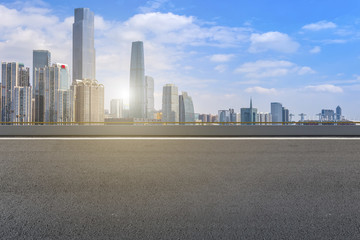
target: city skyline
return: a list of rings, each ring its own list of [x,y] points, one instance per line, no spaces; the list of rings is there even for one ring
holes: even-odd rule
[[[95,6],[93,2],[88,5],[95,13],[95,44],[97,51],[97,79],[106,86],[115,86],[105,88],[106,108],[109,109],[110,99],[127,97],[126,92],[129,87],[130,46],[132,41],[143,41],[146,50],[145,63],[146,73],[155,78],[155,109],[161,109],[162,86],[168,83],[176,84],[180,90],[187,90],[193,98],[196,113],[216,113],[220,109],[234,108],[237,113],[240,108],[248,106],[249,97],[253,97],[255,106],[262,112],[270,112],[270,102],[280,102],[297,115],[303,112],[313,117],[323,109],[333,109],[340,104],[345,115],[352,119],[360,119],[360,113],[356,108],[360,101],[356,96],[360,85],[359,72],[360,54],[356,47],[359,41],[358,24],[355,13],[359,8],[359,3],[352,1],[342,5],[339,11],[321,12],[319,7],[326,2],[312,3],[306,1],[298,4],[297,13],[292,9],[294,5],[280,1],[271,7],[265,2],[257,15],[248,2],[238,3],[231,1],[244,16],[236,18],[231,10],[227,17],[223,11],[231,9],[223,7],[216,10],[216,3],[210,3],[208,10],[201,13],[199,9],[203,3],[181,3],[177,1],[151,1],[158,3],[157,7],[150,2],[142,1],[117,3],[113,1],[110,5],[115,9],[126,8],[127,13],[122,9],[120,18],[112,14],[103,14],[110,8]],[[31,67],[32,49],[46,49],[52,53],[53,62],[63,62],[71,66],[71,40],[73,4],[80,4],[76,1],[71,4],[66,1],[61,4],[67,6],[60,8],[52,1],[25,2],[21,6],[13,1],[0,1],[0,11],[7,21],[0,28],[3,33],[0,55],[1,60],[22,62]],[[278,7],[281,2],[284,14],[283,19],[264,12],[264,8],[268,6],[270,10]],[[304,6],[311,6],[311,16],[297,20],[289,15],[304,13]],[[294,20],[289,23],[284,23],[287,19]],[[17,35],[13,32],[12,28],[17,30]],[[247,8],[250,13],[243,13]]]

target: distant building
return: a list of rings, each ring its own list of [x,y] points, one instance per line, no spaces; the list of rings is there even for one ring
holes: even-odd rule
[[[257,122],[257,109],[252,107],[252,98],[250,101],[250,108],[242,108],[240,109],[241,113],[241,120],[242,124],[251,125],[255,125],[255,122]]]
[[[86,79],[95,80],[96,78],[96,72],[94,38],[94,13],[88,8],[78,8],[74,10],[73,36],[73,81]]]
[[[335,121],[335,114],[334,110],[326,109],[322,109],[321,114],[321,121],[325,121],[325,122],[327,121],[332,122],[330,121]]]
[[[130,99],[129,103],[130,117],[137,118],[146,118],[147,113],[146,98],[145,76],[144,59],[144,53],[143,42],[139,41],[132,43],[131,57],[130,72]]]
[[[282,122],[284,123],[288,123],[290,120],[290,115],[289,110],[284,107],[282,107]]]
[[[1,89],[1,122],[12,122],[17,123],[32,122],[32,113],[31,109],[32,101],[32,89],[29,83],[29,68],[25,67],[23,64],[15,62],[10,63],[2,62]]]
[[[262,125],[267,125],[271,123],[272,121],[271,113],[262,113],[262,112],[258,114],[259,123]]]
[[[116,118],[123,118],[123,100],[121,99],[112,99],[110,103],[110,111],[111,117]]]
[[[167,84],[163,87],[162,108],[162,121],[165,122],[179,122],[179,103],[178,88],[173,84]]]
[[[188,92],[182,92],[182,95],[179,96],[179,121],[182,122],[195,122],[195,116],[193,103],[192,98],[186,93]]]
[[[271,105],[271,110],[272,120],[275,124],[276,123],[280,124],[279,123],[283,122],[283,108],[281,103],[276,102],[272,102]]]
[[[100,84],[95,80],[77,80],[76,84],[73,84],[73,91],[75,103],[75,122],[104,122],[104,85]]]
[[[342,121],[342,110],[340,106],[337,106],[336,111],[336,121]]]
[[[35,111],[34,121],[39,123],[48,122],[58,122],[56,123],[65,122],[72,122],[71,113],[71,94],[69,86],[70,80],[70,71],[68,65],[59,63],[57,64],[53,64],[51,67],[35,68],[34,71],[35,80],[34,78],[35,98]]]
[[[230,111],[228,110],[220,110],[218,111],[219,121],[221,123],[226,123],[230,122]]]
[[[146,91],[145,89],[146,97],[146,108],[147,112],[146,113],[146,117],[149,119],[154,119],[155,108],[154,105],[154,80],[153,78],[149,76],[145,76],[145,85]]]
[[[32,80],[33,80],[32,84],[33,88],[33,91],[35,91],[35,68],[40,69],[40,68],[49,67],[51,66],[51,53],[47,50],[33,50],[33,73]],[[35,98],[35,94],[34,92],[34,96]]]
[[[234,110],[235,109],[231,109],[227,110],[219,110],[218,113],[219,118],[219,122],[223,123],[230,122],[234,123],[237,122],[237,115]]]

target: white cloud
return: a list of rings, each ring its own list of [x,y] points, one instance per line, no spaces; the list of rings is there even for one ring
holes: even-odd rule
[[[315,54],[322,52],[321,51],[321,47],[317,46],[316,46],[310,50],[310,53]]]
[[[342,93],[343,91],[344,90],[340,87],[334,85],[328,84],[325,84],[321,85],[315,85],[317,86],[311,85],[304,88],[307,90],[309,90],[317,92],[321,92],[338,93]]]
[[[335,23],[327,21],[320,21],[316,23],[313,23],[303,26],[302,29],[314,31],[317,31],[325,29],[333,29],[337,27],[337,25]]]
[[[234,58],[236,56],[233,54],[215,54],[210,57],[210,60],[213,62],[227,62]]]
[[[228,68],[227,65],[218,65],[214,68],[217,72],[221,73],[225,72]]]
[[[270,50],[285,53],[293,53],[297,51],[300,45],[289,37],[288,35],[283,33],[277,32],[268,32],[263,34],[259,34],[255,33],[251,35],[250,39],[251,43],[249,50],[252,53],[256,53],[268,51]]]
[[[309,67],[300,67],[293,63],[288,61],[277,61],[263,60],[259,60],[255,62],[249,62],[245,63],[235,70],[235,73],[244,74],[248,78],[265,78],[280,77],[285,76],[291,73],[302,75],[311,73],[315,72]]]
[[[168,2],[168,0],[149,0],[151,1],[147,1],[145,5],[141,7],[139,7],[139,10],[143,13],[147,13],[156,11],[160,9],[164,4]]]
[[[298,70],[298,74],[301,75],[312,74],[316,73],[314,70],[309,67],[305,66],[306,67],[302,67]]]
[[[275,88],[265,88],[257,86],[255,87],[247,88],[245,91],[249,93],[268,94],[276,94],[277,92]]]

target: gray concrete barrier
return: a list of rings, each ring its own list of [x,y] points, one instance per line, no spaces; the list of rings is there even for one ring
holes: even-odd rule
[[[173,126],[170,125],[166,126],[0,126],[0,136],[5,137],[19,136],[28,137],[36,136],[43,137],[60,136],[64,137],[73,136],[112,136],[129,137],[146,136],[150,137],[154,136],[195,137],[199,136],[212,137],[233,137],[270,136],[270,137],[283,136],[354,136],[352,137],[360,136],[360,126],[272,126]]]

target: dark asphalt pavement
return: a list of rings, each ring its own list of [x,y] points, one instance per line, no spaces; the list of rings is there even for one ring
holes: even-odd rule
[[[360,239],[360,140],[165,140],[0,140],[0,239]]]

